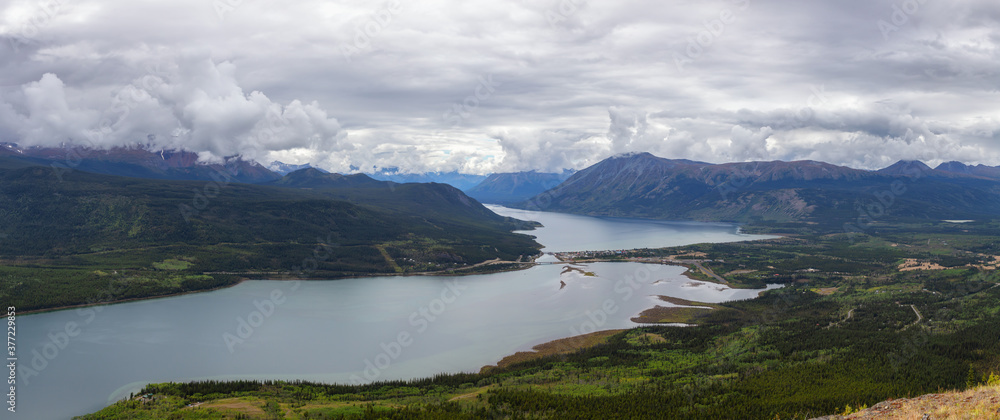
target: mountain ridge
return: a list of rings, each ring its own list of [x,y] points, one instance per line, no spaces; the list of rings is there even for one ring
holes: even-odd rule
[[[503,173],[492,174],[484,181],[472,188],[464,191],[470,196],[480,201],[498,204],[516,203],[536,195],[558,185],[575,172],[567,171],[560,173],[548,173],[533,171],[525,172]]]
[[[240,277],[259,278],[285,275],[324,278],[458,269],[492,259],[512,261],[536,253],[540,247],[530,236],[511,232],[530,229],[537,224],[500,216],[446,184],[406,184],[390,189],[364,175],[331,177],[332,184],[342,179],[363,181],[361,185],[298,188],[289,186],[148,179],[75,171],[70,176],[23,158],[0,157],[0,259],[0,277],[17,279],[14,286],[0,290],[0,298],[25,311],[89,303],[108,283],[107,272],[131,279],[128,288],[101,301],[114,301],[210,289],[234,283]],[[295,273],[305,257],[315,256],[319,246],[323,252],[308,273]],[[173,264],[185,268],[166,272],[156,264]],[[325,176],[321,172],[306,168],[301,175]]]
[[[0,156],[5,156],[26,159],[38,164],[48,165],[63,172],[68,172],[74,170],[111,175],[151,179],[174,180],[210,180],[223,176],[236,182],[247,183],[267,182],[281,177],[257,162],[244,159],[240,156],[225,157],[221,162],[201,162],[197,153],[184,150],[154,150],[145,146],[125,147],[116,147],[108,149],[98,149],[76,146],[54,148],[38,147],[21,148],[11,143],[4,143],[0,149]]]
[[[530,199],[513,205],[521,208],[557,211],[589,215],[684,220],[746,222],[754,221],[803,222],[826,225],[831,228],[859,218],[905,217],[918,219],[979,218],[1000,214],[1000,183],[984,177],[934,170],[921,163],[902,161],[878,171],[861,170],[814,161],[781,161],[711,164],[662,158],[646,153],[608,158],[578,172],[559,185]],[[887,202],[879,205],[880,197]]]

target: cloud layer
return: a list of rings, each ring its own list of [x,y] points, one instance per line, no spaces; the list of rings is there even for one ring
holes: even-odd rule
[[[952,160],[1000,166],[1000,4],[984,0],[944,3],[918,0],[815,2],[745,0],[592,2],[587,0],[499,1],[486,4],[434,1],[372,3],[352,1],[282,3],[262,0],[226,0],[122,3],[100,0],[38,2],[11,0],[0,6],[0,140],[29,145],[87,144],[96,147],[131,144],[190,149],[209,159],[238,154],[264,162],[312,163],[333,171],[398,167],[405,171],[459,171],[473,173],[580,168],[616,153],[638,151],[710,162],[813,159],[862,168],[880,168],[900,159],[920,159],[932,164]]]

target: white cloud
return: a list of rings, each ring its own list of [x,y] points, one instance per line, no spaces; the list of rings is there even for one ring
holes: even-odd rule
[[[212,156],[240,154],[261,160],[306,160],[333,170],[397,167],[407,171],[557,170],[585,165],[619,152],[648,151],[661,156],[717,162],[752,159],[814,159],[874,169],[899,159],[957,160],[1000,165],[1000,69],[1000,4],[985,0],[924,4],[886,38],[876,22],[892,17],[892,1],[848,0],[838,2],[650,1],[588,2],[572,10],[560,10],[560,1],[531,2],[503,0],[485,6],[434,0],[405,2],[386,19],[383,5],[351,1],[278,3],[246,0],[220,18],[210,1],[114,2],[107,0],[75,0],[52,15],[30,0],[11,0],[0,7],[0,140],[32,144],[91,141],[98,146],[150,142],[163,147],[183,147]],[[683,71],[678,71],[673,58],[727,9],[739,13]],[[498,82],[495,91],[455,127],[441,115],[473,94],[485,75]],[[358,31],[378,27],[357,46]],[[358,49],[348,62],[343,56],[344,46]]]
[[[55,74],[45,73],[38,81],[28,83],[22,86],[19,95],[21,100],[17,107],[10,103],[0,103],[0,122],[20,140],[27,144],[60,144],[72,138],[82,136],[86,127],[97,119],[97,112],[71,105],[63,82]]]
[[[509,129],[493,133],[493,137],[502,150],[501,163],[493,170],[499,172],[512,172],[536,170],[555,172],[560,172],[565,169],[581,168],[597,162],[599,157],[608,155],[608,143],[604,137],[586,133],[560,130],[541,130]]]
[[[110,98],[103,100],[77,93],[75,101],[88,106],[72,107],[63,83],[55,74],[47,73],[38,81],[23,85],[21,104],[5,103],[3,118],[6,127],[15,127],[16,140],[26,146],[44,145],[51,146],[70,141],[76,144],[102,148],[118,145],[140,143],[162,148],[182,148],[217,158],[238,154],[253,159],[266,157],[269,153],[301,149],[317,151],[343,150],[346,134],[335,119],[330,117],[316,102],[306,104],[297,99],[285,104],[275,103],[260,91],[246,93],[235,79],[235,66],[229,62],[215,63],[206,59],[187,59],[170,65],[165,73],[145,75],[114,91]]]
[[[767,147],[768,138],[773,134],[773,130],[769,127],[763,127],[755,131],[737,125],[732,127],[732,132],[729,149],[727,151],[732,161],[756,161],[768,159],[771,155]]]

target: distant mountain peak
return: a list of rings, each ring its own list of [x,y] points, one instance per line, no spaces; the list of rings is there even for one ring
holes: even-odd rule
[[[961,214],[971,215],[1000,211],[1000,200],[993,191],[1000,188],[987,174],[994,171],[1000,180],[1000,168],[975,167],[975,175],[953,174],[932,169],[920,161],[902,161],[879,171],[860,170],[816,161],[782,161],[711,164],[665,159],[646,154],[634,154],[627,158],[609,158],[580,171],[558,186],[515,205],[526,209],[544,206],[545,210],[604,216],[675,219],[747,221],[756,219],[781,221],[810,220],[825,223],[832,218],[856,217],[854,206],[862,195],[876,188],[884,189],[903,178],[911,178],[909,202],[892,208],[895,214],[908,216],[939,217]],[[961,195],[966,187],[984,192],[970,199]]]
[[[572,175],[574,171],[564,171],[560,173],[546,173],[533,170],[527,172],[505,173],[492,174],[480,184],[466,191],[468,195],[482,202],[497,203],[502,204],[519,202],[541,193],[558,185]]]
[[[927,168],[928,169],[932,169],[927,165],[919,160],[910,160],[902,159],[904,160],[900,160],[893,165],[889,167],[894,166],[903,165],[910,166],[915,165],[919,167]]]
[[[326,175],[327,174],[315,168],[311,167],[306,167],[290,172],[287,176],[294,177],[313,177]],[[338,175],[343,176],[340,174],[329,174],[332,175]]]
[[[623,159],[647,157],[659,158],[648,152],[638,152],[634,151],[630,152],[621,153],[611,156],[612,159]]]
[[[981,164],[975,166],[967,165],[963,163],[955,161],[951,161],[940,164],[936,169],[938,171],[968,176],[987,178],[996,180],[1000,180],[1000,166],[997,167],[993,167]]]
[[[277,161],[273,161],[266,166],[270,170],[281,175],[286,175],[293,172],[303,169],[310,168],[314,168],[310,163],[300,164],[288,164],[283,162]],[[321,169],[318,170],[325,172]]]
[[[711,164],[704,162],[680,158],[681,159],[674,159],[657,156],[649,152],[627,152],[614,155],[607,158],[602,161],[649,161],[664,162],[674,164],[681,164],[702,166]]]
[[[959,172],[968,173],[970,169],[970,166],[958,161],[951,161],[942,163],[935,169],[938,170],[942,170],[950,172]]]
[[[927,165],[918,160],[901,160],[896,163],[888,167],[881,169],[875,172],[887,175],[902,176],[922,176],[936,172]]]

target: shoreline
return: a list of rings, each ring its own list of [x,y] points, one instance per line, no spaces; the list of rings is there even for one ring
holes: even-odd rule
[[[207,289],[194,290],[150,296],[131,298],[106,302],[77,304],[23,311],[19,315],[28,315],[89,307],[101,306],[155,299],[181,296],[189,294],[215,291],[237,286],[246,281],[260,280],[267,281],[330,281],[374,277],[405,276],[456,276],[481,275],[522,270],[543,264],[534,261],[547,253],[541,250],[539,255],[530,256],[528,261],[504,261],[490,260],[458,269],[429,272],[400,273],[394,272],[321,278],[252,278],[244,277],[231,284]],[[736,289],[754,288],[750,286],[732,284],[724,280],[720,282],[709,279],[696,278],[692,273],[695,269],[701,269],[700,264],[681,260],[670,260],[652,261],[609,259],[565,260],[558,257],[556,252],[549,252],[561,263],[572,265],[580,265],[601,262],[628,262],[680,266],[688,269],[681,274],[691,280],[717,284]],[[459,272],[480,267],[499,264],[517,264],[517,268],[509,268],[490,271],[467,273]],[[777,238],[743,241],[738,242],[748,242],[772,240]],[[792,236],[788,234],[768,234],[780,237]],[[215,274],[226,274],[219,272]]]
[[[181,296],[191,294],[209,292],[234,287],[246,281],[251,281],[256,279],[243,278],[232,284],[206,289],[194,290],[168,294],[143,297],[138,297],[118,300],[107,302],[87,303],[39,309],[35,309],[24,311],[18,311],[19,316],[53,312],[71,309],[76,309],[89,307],[104,306],[148,300]],[[289,279],[290,282],[295,279]]]
[[[478,372],[473,370],[468,373],[489,374],[501,373],[510,366],[551,356],[566,355],[605,344],[613,336],[640,328],[654,326],[693,327],[698,325],[673,325],[669,323],[659,322],[642,323],[630,318],[634,325],[624,328],[597,331],[589,333],[572,335],[543,342],[533,346],[528,350],[517,351],[502,358],[494,363],[481,366]],[[219,290],[236,286],[248,281],[331,281],[362,278],[416,275],[445,275],[440,273],[427,272],[429,273],[394,273],[362,275],[320,279],[300,278],[241,278],[231,284],[209,289],[190,291],[166,295],[127,299],[113,302],[75,305],[25,312],[24,315],[84,307],[109,305],[137,301],[173,297],[189,294]],[[694,267],[687,264],[617,260],[619,261],[596,261],[600,262],[636,262],[644,264],[654,264],[680,266],[687,268],[681,275],[695,281],[713,284],[726,285],[709,280],[692,278],[688,274]],[[658,299],[666,302],[684,305],[697,304],[714,305],[661,295]],[[509,272],[521,270],[542,264],[532,261],[519,263],[517,268],[506,269],[495,272]],[[557,261],[568,265],[585,265],[589,262]],[[490,273],[466,273],[454,272],[449,276],[477,275]],[[654,307],[646,309],[635,316],[641,316],[646,312],[662,308],[654,303]],[[192,382],[188,380],[177,383]]]
[[[235,287],[247,281],[333,281],[374,277],[409,276],[465,276],[517,271],[526,269],[539,264],[532,261],[522,262],[497,261],[496,264],[519,264],[517,268],[502,269],[494,271],[466,273],[454,272],[450,273],[444,272],[392,273],[386,273],[325,278],[252,278],[244,277],[231,284],[206,289],[192,290],[160,295],[130,298],[105,302],[86,303],[22,311],[18,311],[18,315],[22,316],[73,309],[120,304],[148,300],[175,297],[198,293],[205,293]],[[489,265],[495,261],[491,260],[486,262],[464,268],[467,269]]]
[[[323,278],[240,278],[234,283],[212,288],[186,291],[159,295],[130,298],[106,302],[86,303],[22,311],[18,311],[18,316],[23,316],[74,309],[113,305],[149,300],[176,297],[192,294],[212,292],[238,286],[248,281],[333,281],[374,277],[409,276],[440,276],[444,277],[481,275],[524,270],[541,264],[533,260],[526,262],[515,262],[501,261],[496,263],[518,264],[518,267],[488,272],[463,273],[457,272],[446,273],[438,272],[404,273],[386,273]],[[695,278],[692,274],[693,265],[677,262],[654,262],[619,260],[597,261],[566,261],[560,260],[559,262],[571,265],[604,262],[634,263],[679,266],[687,268],[681,275],[691,280],[725,286],[736,289],[749,288],[727,283],[721,283],[706,279]],[[481,263],[475,266],[491,265]],[[655,309],[649,308],[643,312]],[[641,317],[641,311],[636,317]],[[643,324],[637,323],[637,327]],[[766,291],[765,289],[758,296]],[[466,269],[475,267],[471,266]]]
[[[605,330],[584,334],[580,334],[553,340],[538,344],[532,347],[530,351],[519,351],[504,357],[495,364],[483,366],[478,373],[484,374],[497,369],[503,369],[511,365],[538,359],[553,355],[568,354],[580,350],[593,347],[604,343],[612,336],[631,329],[614,329],[612,330]]]
[[[657,305],[652,308],[646,309],[636,316],[629,319],[634,323],[646,325],[657,325],[686,324],[690,326],[702,325],[698,322],[699,318],[711,312],[722,308],[721,304],[715,304],[688,300],[669,296],[659,295],[658,300],[676,306],[663,306]]]

